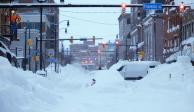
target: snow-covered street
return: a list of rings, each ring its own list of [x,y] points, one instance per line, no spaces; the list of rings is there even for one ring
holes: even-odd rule
[[[94,71],[90,72],[82,69],[78,64],[68,65],[61,69],[61,73],[57,74],[48,70],[48,76],[44,77],[34,74],[29,71],[23,71],[22,69],[18,69],[11,66],[6,59],[0,57],[0,64],[5,66],[0,66],[0,112],[174,112],[194,112],[194,106],[193,108],[194,100],[193,94],[194,92],[194,69],[190,63],[185,61],[179,61],[175,63],[169,64],[162,64],[155,68],[150,70],[148,75],[144,79],[137,81],[125,81],[118,71],[116,71],[116,67],[119,63],[113,67],[108,70]],[[93,77],[97,82],[92,86],[91,85]]]

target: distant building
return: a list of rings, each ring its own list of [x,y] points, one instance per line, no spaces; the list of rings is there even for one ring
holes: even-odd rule
[[[97,68],[98,60],[98,46],[95,46],[93,41],[89,41],[85,40],[86,41],[82,41],[84,42],[80,44],[71,44],[70,47],[70,55],[72,56],[73,62],[75,62],[79,63],[84,67],[87,69],[95,69]]]

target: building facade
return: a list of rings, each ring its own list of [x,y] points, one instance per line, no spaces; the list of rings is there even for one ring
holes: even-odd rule
[[[40,32],[40,8],[28,8],[14,9],[19,16],[20,14],[21,20],[20,24],[18,24],[17,29],[18,29],[17,40],[18,41],[13,41],[12,48],[10,49],[15,49],[16,47],[20,47],[24,48],[25,42],[22,42],[25,40],[23,39],[26,35],[26,37],[31,39],[33,44],[32,45],[30,49],[33,51],[36,46],[35,47],[36,39],[38,37],[37,46],[38,51],[36,51],[38,56],[42,55],[42,68],[44,68],[44,69],[51,63],[56,63],[60,61],[58,61],[59,53],[59,40],[58,42],[59,36],[59,9],[57,8],[53,8],[47,7],[49,8],[44,8],[42,11],[42,28],[41,26],[42,32]],[[38,67],[34,68],[35,67],[29,64],[31,63],[27,63],[28,69],[35,71],[38,69],[40,69],[40,61],[39,59],[35,60],[32,58],[33,52],[29,52],[31,53],[27,53],[27,58],[30,58],[29,61],[30,62],[36,61]],[[15,0],[12,2],[17,3],[37,3],[37,0]],[[41,55],[39,51],[40,47],[40,33],[42,33],[42,37],[44,40],[42,43],[42,53]],[[54,51],[54,56],[51,57],[49,54],[50,50]],[[54,0],[48,0],[45,2],[50,3],[54,3]],[[49,61],[49,59],[54,57],[55,59],[55,61]],[[26,31],[27,28],[27,34],[23,33]],[[48,41],[47,40],[47,39],[52,39]],[[36,31],[36,34],[33,32]],[[56,39],[57,41],[54,40]],[[20,45],[22,46],[17,46]]]
[[[163,32],[161,34],[161,31],[163,31],[163,26],[162,11],[144,10],[141,8],[132,8],[131,13],[131,17],[133,24],[131,24],[131,29],[132,27],[130,34],[130,39],[129,37],[131,47],[135,46],[133,50],[132,48],[129,52],[130,52],[130,56],[132,60],[150,60],[163,61],[162,56],[163,40]],[[165,1],[159,0],[132,0],[131,3],[162,3]]]
[[[128,57],[128,46],[127,46],[129,39],[128,41],[129,35],[130,30],[131,32],[131,15],[127,13],[125,14],[121,14],[118,19],[119,23],[119,39],[121,47],[120,45],[119,50],[119,59],[127,59]]]

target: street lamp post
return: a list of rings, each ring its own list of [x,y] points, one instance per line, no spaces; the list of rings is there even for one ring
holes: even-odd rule
[[[38,49],[38,37],[36,37],[36,46],[35,51],[36,49],[35,55],[36,53],[35,62],[35,73],[37,70],[37,61]]]
[[[55,42],[54,46],[55,44],[54,50],[55,48],[55,55],[54,53],[55,59],[55,72],[57,72],[57,61],[56,63],[57,59],[57,25],[53,25],[55,26]]]
[[[44,8],[40,7],[40,70],[42,70],[42,61],[43,57],[42,54],[43,56],[42,51],[42,13],[43,9]],[[42,3],[46,1],[47,0],[36,0],[40,3]]]
[[[136,45],[136,61],[138,61],[138,43],[137,41],[135,47]]]
[[[29,49],[28,54],[29,52],[28,56],[29,55],[28,59],[29,58],[28,60],[29,62],[29,70],[31,70],[31,49],[30,45],[28,45],[29,47],[28,51]],[[31,22],[27,21],[27,27],[29,32],[29,36],[28,39],[31,39],[30,30],[30,23]]]
[[[25,37],[24,42],[25,46],[24,51],[25,49],[24,55],[24,59],[22,61],[22,66],[25,71],[26,69],[27,60],[26,55],[27,55],[26,50],[27,45],[26,44],[27,34],[27,30],[25,26],[24,28],[24,33]]]

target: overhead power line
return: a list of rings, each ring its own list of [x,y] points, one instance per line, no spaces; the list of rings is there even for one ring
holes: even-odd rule
[[[119,24],[106,23],[96,21],[84,19],[83,18],[79,18],[75,17],[62,14],[60,14],[60,15],[70,18],[82,21],[92,23],[106,25],[111,25],[115,26]]]
[[[109,14],[122,13],[119,11],[120,12],[112,11],[108,11],[110,12],[106,11],[108,12],[102,11],[68,11],[60,10],[61,12],[74,13],[95,13],[93,14],[100,13],[106,13],[104,14],[111,13]],[[128,13],[129,13],[129,12],[128,11]]]

